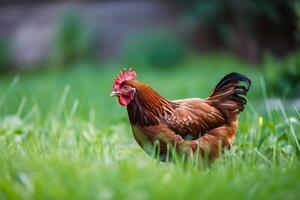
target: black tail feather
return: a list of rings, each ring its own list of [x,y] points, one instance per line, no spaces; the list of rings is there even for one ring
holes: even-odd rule
[[[247,100],[245,97],[251,86],[251,81],[247,76],[234,72],[229,74],[222,78],[220,82],[218,83],[210,96],[211,101],[212,100],[219,100],[223,101],[230,100],[236,102],[239,108],[239,112],[244,110],[244,106],[247,102]]]
[[[215,88],[213,92],[214,93],[219,91],[222,90],[223,87],[231,83],[238,83],[242,82],[246,83],[246,87],[244,87],[246,91],[246,94],[249,90],[251,85],[251,80],[247,77],[244,75],[240,74],[236,72],[232,72],[234,73],[231,73],[222,78]],[[213,97],[213,94],[212,95]]]

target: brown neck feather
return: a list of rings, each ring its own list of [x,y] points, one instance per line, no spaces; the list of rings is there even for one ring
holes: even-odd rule
[[[132,81],[127,81],[127,85],[128,84],[136,88],[135,98],[131,101],[127,107],[129,118],[132,124],[138,123],[139,125],[146,126],[156,125],[159,124],[159,121],[163,116],[171,114],[176,107],[176,104],[167,100],[157,93],[157,92],[147,85],[139,82],[135,80],[130,80]]]

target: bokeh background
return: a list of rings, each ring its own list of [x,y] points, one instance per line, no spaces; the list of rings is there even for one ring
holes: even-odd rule
[[[296,0],[208,0],[92,0],[70,1],[48,0],[0,0],[0,199],[230,199],[299,199],[300,122],[300,2]],[[144,153],[134,141],[125,108],[120,106],[115,98],[110,97],[113,80],[124,67],[132,67],[138,74],[138,79],[150,85],[163,96],[169,99],[193,97],[207,97],[212,89],[225,74],[235,71],[248,75],[253,84],[248,94],[248,101],[245,111],[241,114],[237,137],[233,148],[208,168],[194,164],[183,166],[179,164],[159,163]]]
[[[39,1],[31,0],[17,1],[2,0],[1,5],[1,65],[4,70],[9,62],[11,68],[31,68],[35,66],[55,61],[61,64],[70,64],[82,59],[94,58],[98,61],[107,61],[117,59],[121,56],[126,58],[138,56],[136,51],[153,65],[173,65],[178,63],[191,49],[203,52],[227,51],[239,57],[252,62],[259,62],[267,53],[281,58],[296,50],[299,39],[299,5],[293,0],[285,1],[271,0],[267,1],[245,0],[247,1],[227,0],[223,1],[215,0],[208,2],[199,0],[177,1],[129,1],[124,0],[108,1],[104,0],[96,1],[50,1],[45,0]],[[157,58],[154,52],[161,54],[161,58]]]
[[[30,68],[53,61],[69,64],[76,62],[81,59],[90,59],[94,58],[98,61],[116,60],[122,56],[126,58],[133,56],[139,57],[136,51],[153,65],[173,65],[178,63],[191,49],[203,52],[218,51],[226,51],[252,62],[259,62],[267,53],[281,58],[296,50],[299,39],[299,6],[296,1],[282,1],[274,0],[264,1],[248,0],[244,1],[230,0],[221,1],[215,0],[208,2],[199,0],[177,1],[128,1],[124,0],[110,1],[57,1],[45,0],[39,1],[31,0],[17,1],[2,0],[1,5],[1,51],[2,67],[7,67],[5,61],[17,68]],[[155,54],[160,54],[162,58],[157,58]]]

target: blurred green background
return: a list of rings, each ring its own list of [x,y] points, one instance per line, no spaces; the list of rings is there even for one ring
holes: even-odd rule
[[[2,1],[0,9],[1,13],[0,28],[0,70],[2,78],[11,77],[16,74],[32,74],[35,78],[41,73],[47,73],[70,74],[71,69],[79,66],[93,70],[115,70],[111,76],[124,67],[132,66],[141,73],[145,70],[152,70],[158,73],[174,73],[179,70],[188,71],[183,69],[192,66],[198,71],[200,81],[201,71],[214,67],[222,70],[231,71],[236,67],[245,68],[256,72],[262,76],[269,86],[268,91],[271,95],[294,97],[300,92],[299,85],[299,33],[300,10],[298,1],[278,1],[274,0],[264,1],[248,0],[244,1],[228,0],[223,1],[215,0],[207,2],[199,0],[177,1],[81,1],[37,1],[33,0],[23,1]],[[107,87],[98,86],[100,90]]]
[[[280,1],[276,0],[261,1],[257,0],[189,0],[185,1],[175,0],[156,1],[112,0],[89,1],[3,0],[0,5],[0,199],[191,199],[213,199],[217,198],[240,199],[294,199],[299,196],[300,124],[300,3],[295,0]],[[253,82],[245,111],[241,115],[236,145],[209,168],[189,165],[159,163],[146,155],[136,144],[132,136],[126,110],[118,105],[117,101],[109,96],[114,78],[125,67],[132,67],[138,74],[138,79],[150,85],[166,98],[175,99],[191,97],[207,97],[212,89],[225,74],[235,71],[248,75]]]

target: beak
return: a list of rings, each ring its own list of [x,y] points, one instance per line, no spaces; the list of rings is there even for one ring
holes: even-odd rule
[[[118,96],[119,96],[119,92],[115,90],[113,90],[110,95],[111,97]]]

